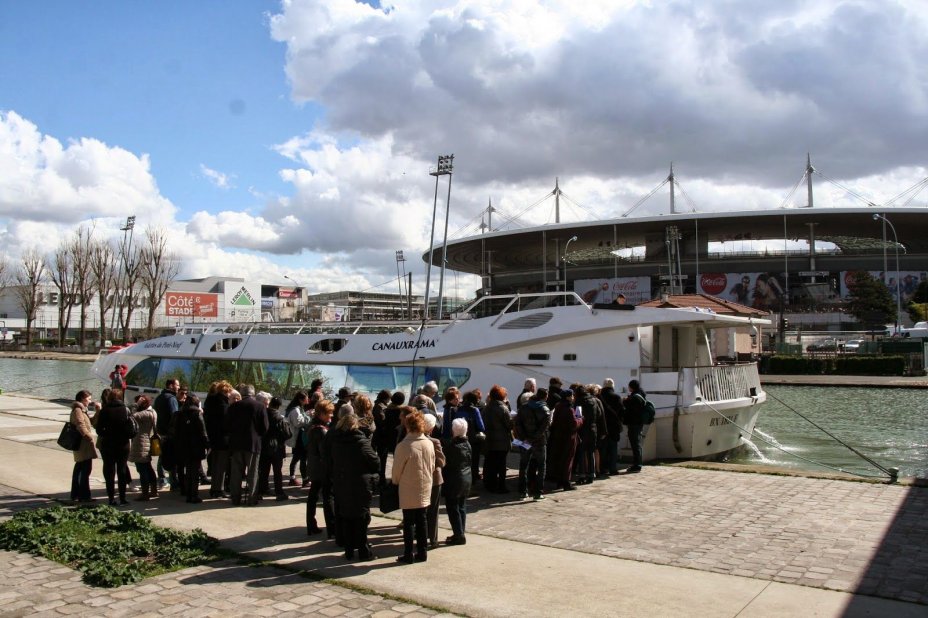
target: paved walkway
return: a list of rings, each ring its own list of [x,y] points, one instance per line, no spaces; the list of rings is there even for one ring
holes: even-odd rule
[[[686,615],[690,616],[851,615],[928,616],[928,489],[827,479],[799,478],[661,466],[645,468],[642,474],[615,477],[571,492],[555,492],[539,503],[479,497],[469,502],[468,545],[430,551],[428,563],[398,567],[392,559],[401,552],[396,520],[376,516],[370,529],[379,561],[347,564],[331,542],[304,536],[304,501],[270,502],[256,508],[232,508],[226,501],[208,500],[194,510],[172,495],[135,507],[161,524],[187,529],[198,526],[222,540],[223,545],[250,556],[431,607],[467,615]],[[2,418],[41,420],[33,405],[25,405],[16,415],[0,414],[0,483],[17,489],[26,500],[30,495],[63,496],[69,479],[70,453],[7,437],[23,428],[4,428]],[[156,578],[160,582],[200,583],[212,569],[227,571],[232,567],[212,565],[195,577],[183,572]],[[271,576],[255,576],[254,581],[216,583],[238,587],[219,598],[235,596]],[[0,559],[0,577],[14,577],[30,567]],[[374,614],[391,600],[351,609]],[[289,586],[277,596],[280,603],[294,596]],[[5,397],[0,397],[0,411],[16,407]],[[305,490],[290,488],[291,497],[305,497]],[[56,418],[53,404],[46,404],[50,418]],[[198,613],[191,606],[180,613]]]

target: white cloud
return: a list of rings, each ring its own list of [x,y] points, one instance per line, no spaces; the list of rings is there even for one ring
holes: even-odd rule
[[[139,156],[118,147],[111,147],[96,139],[84,138],[72,140],[65,146],[53,137],[41,134],[36,126],[13,111],[0,112],[0,217],[29,219],[37,221],[71,223],[90,217],[123,217],[126,212],[157,212],[173,214],[175,207],[159,193],[146,155]]]
[[[382,11],[352,0],[291,1],[271,21],[271,36],[287,45],[287,71],[296,101],[314,101],[326,107],[326,130],[337,136],[349,131],[370,140],[390,135],[396,151],[419,156],[447,149],[459,155],[461,174],[467,181],[532,181],[553,176],[587,174],[601,178],[651,175],[677,160],[695,176],[783,188],[807,150],[843,178],[881,172],[920,161],[928,122],[928,90],[920,68],[928,50],[926,9],[918,3],[853,1],[614,3],[534,2],[489,0],[395,1]]]
[[[212,184],[218,188],[225,190],[233,188],[232,180],[234,179],[234,175],[226,174],[210,168],[203,164],[200,164],[200,170],[202,175],[209,180]]]

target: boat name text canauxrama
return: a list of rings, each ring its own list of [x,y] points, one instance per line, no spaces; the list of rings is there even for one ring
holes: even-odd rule
[[[432,339],[423,339],[425,340],[415,341],[411,340],[401,341],[375,342],[372,346],[372,351],[396,350],[426,348],[434,348],[436,345],[436,340]]]

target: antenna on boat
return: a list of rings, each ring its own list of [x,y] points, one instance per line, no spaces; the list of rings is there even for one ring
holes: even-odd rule
[[[437,213],[437,204],[439,177],[445,175],[449,176],[448,191],[442,260],[438,300],[439,305],[438,310],[440,316],[442,297],[442,287],[447,251],[447,238],[448,218],[450,210],[451,177],[453,169],[453,162],[454,154],[450,155],[439,155],[437,168],[429,172],[436,180],[432,224],[430,239],[429,257],[425,291],[424,296],[423,319],[427,321],[429,312],[428,308],[430,296],[430,279],[433,262],[434,246],[434,232]]]

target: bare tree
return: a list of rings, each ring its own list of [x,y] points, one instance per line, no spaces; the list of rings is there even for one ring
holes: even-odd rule
[[[26,346],[30,346],[32,342],[32,327],[35,320],[39,301],[39,289],[45,273],[45,261],[36,249],[30,249],[23,254],[20,268],[15,277],[17,286],[16,291],[20,307],[22,308],[26,318]]]
[[[4,297],[6,290],[10,285],[12,280],[13,268],[11,263],[5,255],[0,255],[0,300]],[[0,338],[0,345],[6,344],[5,337]]]
[[[58,290],[57,312],[58,316],[58,346],[63,347],[66,334],[70,324],[71,312],[75,302],[75,297],[73,291],[74,286],[73,251],[74,239],[62,241],[56,251],[49,259],[46,267],[50,277]]]
[[[0,295],[2,295],[5,289],[10,285],[12,278],[12,266],[8,259],[4,256],[0,256]]]
[[[91,267],[92,245],[92,231],[81,225],[75,233],[75,237],[71,246],[72,252],[72,263],[74,275],[73,280],[73,292],[80,311],[80,325],[78,335],[78,344],[83,348],[86,338],[86,324],[89,308],[93,298],[94,284],[94,277]]]
[[[147,311],[147,337],[152,337],[154,333],[154,317],[166,291],[179,272],[179,267],[175,255],[167,249],[167,238],[163,229],[159,228],[148,227],[145,232],[146,240],[141,252],[141,284],[145,291]]]
[[[92,275],[94,292],[96,292],[100,317],[99,338],[101,343],[107,339],[106,313],[113,308],[115,297],[114,293],[119,265],[116,257],[117,253],[112,244],[106,240],[91,241],[90,260],[89,267]]]

